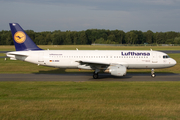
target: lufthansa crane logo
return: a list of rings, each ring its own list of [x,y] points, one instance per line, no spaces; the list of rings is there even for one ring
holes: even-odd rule
[[[20,31],[17,31],[14,35],[14,40],[18,43],[22,43],[26,40],[26,36],[24,32]]]

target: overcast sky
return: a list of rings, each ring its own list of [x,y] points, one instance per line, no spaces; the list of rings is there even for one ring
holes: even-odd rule
[[[154,32],[160,32],[173,31],[180,32],[180,0],[0,0],[0,30],[10,30],[9,25],[10,22],[14,22],[18,23],[26,30],[33,30],[37,32],[46,31],[62,30],[63,31],[69,30],[74,31],[78,31],[90,29],[105,29],[116,30],[114,29],[122,30],[126,32],[132,30],[140,30],[144,32],[148,30],[152,30]]]

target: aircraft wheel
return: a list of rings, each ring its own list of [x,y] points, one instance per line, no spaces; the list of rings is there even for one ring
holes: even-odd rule
[[[154,74],[152,74],[151,77],[154,78],[157,76]]]
[[[154,78],[156,77],[154,70],[155,69],[151,69],[151,77]]]
[[[99,74],[94,72],[93,77],[94,79],[98,79],[99,76],[97,75]]]

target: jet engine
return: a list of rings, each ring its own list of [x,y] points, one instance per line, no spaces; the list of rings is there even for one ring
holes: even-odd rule
[[[112,65],[114,66],[110,66],[109,69],[104,71],[104,72],[108,72],[112,74],[110,75],[117,76],[122,76],[126,75],[126,70],[127,70],[125,66],[121,65]]]

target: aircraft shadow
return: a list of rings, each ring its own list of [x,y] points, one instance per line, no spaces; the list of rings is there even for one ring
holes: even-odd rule
[[[41,71],[33,73],[34,74],[43,74],[52,75],[67,76],[71,76],[72,78],[75,77],[82,77],[87,76],[87,80],[90,81],[127,81],[129,78],[129,80],[134,77],[142,77],[144,76],[151,77],[151,73],[149,72],[148,74],[147,72],[141,73],[129,73],[127,72],[126,76],[119,77],[117,76],[113,76],[109,73],[101,73],[100,71],[99,76],[99,78],[97,79],[93,79],[93,73],[91,72],[66,72],[66,69],[62,69],[58,68],[60,69],[45,71]],[[170,72],[163,73],[159,72],[158,73],[157,71],[156,76],[170,76],[177,75],[177,74]]]
[[[51,70],[41,70],[38,72],[34,72],[34,74],[60,74],[67,73],[65,70],[67,69],[57,68],[59,69]]]
[[[34,72],[34,74],[72,74],[87,75],[85,76],[90,75],[94,74],[92,73],[94,72],[66,72],[66,69],[58,68],[59,69],[51,70],[43,70],[38,72]],[[127,72],[126,76],[149,76],[152,74],[149,72]],[[169,72],[157,72],[154,74],[160,75],[164,75],[162,76],[167,75],[176,75],[175,73]],[[109,73],[106,73],[100,72],[99,74],[102,78],[105,77],[110,77],[113,76]],[[118,77],[114,76],[111,78],[120,78],[122,77]]]

